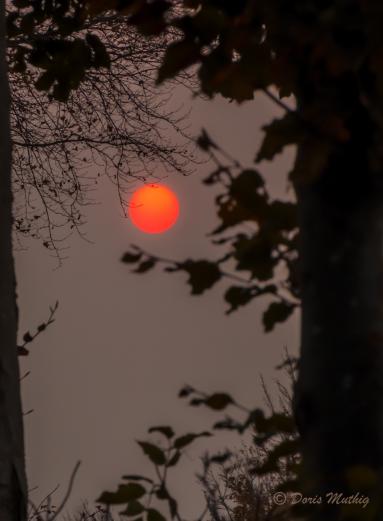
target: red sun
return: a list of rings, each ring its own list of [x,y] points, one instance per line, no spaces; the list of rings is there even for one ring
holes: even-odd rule
[[[179,215],[179,203],[176,195],[168,188],[162,185],[154,184],[150,184],[138,189],[133,195],[129,202],[129,207],[128,211],[130,219],[137,228],[146,233],[155,234],[161,233],[171,228],[176,222]]]

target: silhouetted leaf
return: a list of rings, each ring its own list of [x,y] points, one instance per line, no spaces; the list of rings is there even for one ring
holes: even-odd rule
[[[51,88],[55,81],[55,77],[54,75],[51,71],[47,71],[42,73],[36,81],[35,84],[35,88],[38,90],[42,90],[47,91]]]
[[[233,197],[243,206],[259,214],[261,204],[263,209],[265,201],[264,190],[265,182],[261,175],[257,170],[251,169],[246,169],[233,179],[229,188],[229,194]],[[260,197],[261,193],[263,197]]]
[[[136,516],[142,513],[145,509],[141,503],[137,501],[130,501],[127,506],[126,509],[120,512],[120,515],[131,517]]]
[[[239,234],[233,245],[235,249],[234,254],[234,258],[238,261],[236,267],[239,270],[251,271],[252,277],[262,281],[267,281],[273,277],[274,269],[277,263],[276,259],[272,256],[274,245],[273,238],[269,233],[261,231],[249,237],[244,234]]]
[[[178,449],[184,448],[198,438],[203,437],[209,437],[212,435],[208,432],[201,432],[203,433],[195,434],[191,433],[178,437],[174,442],[174,447]]]
[[[23,346],[17,346],[17,355],[20,356],[27,356],[29,354],[29,350],[27,349]]]
[[[198,76],[200,81],[202,92],[204,92],[207,96],[212,97],[215,93],[219,92],[220,86],[220,79],[227,74],[232,62],[230,59],[220,46],[219,46],[207,55],[201,58],[201,65],[198,72]]]
[[[175,433],[174,432],[172,428],[168,426],[157,426],[155,427],[151,427],[148,431],[149,433],[158,432],[159,432],[165,436],[169,439],[173,437]]]
[[[33,338],[31,334],[29,333],[31,332],[26,332],[23,337],[24,342],[27,343],[32,342]]]
[[[150,508],[147,511],[147,521],[166,521],[165,517],[157,510]]]
[[[141,252],[135,253],[131,252],[127,252],[122,256],[121,261],[121,262],[126,263],[135,263],[139,261],[142,256],[142,254]]]
[[[128,501],[136,500],[142,497],[146,492],[145,488],[139,484],[135,483],[129,483],[125,485],[119,485],[117,492],[103,492],[101,496],[97,500],[98,503],[106,504],[111,505],[124,504],[130,502]]]
[[[269,423],[265,416],[264,411],[258,408],[253,411],[252,412],[252,416],[253,420],[257,433],[268,433],[270,430]]]
[[[206,94],[211,97],[215,94],[218,93],[227,98],[241,102],[254,99],[254,77],[251,70],[247,69],[243,60],[233,62],[222,48],[219,46],[209,54],[201,59],[201,66],[199,70],[199,75],[202,91]]]
[[[207,398],[205,401],[206,406],[210,407],[212,409],[217,410],[221,410],[225,409],[228,405],[233,403],[233,400],[230,395],[229,395],[225,393],[215,393]]]
[[[170,459],[167,465],[168,467],[175,466],[178,462],[179,461],[182,454],[178,451],[176,451],[172,457]]]
[[[253,410],[249,413],[247,418],[243,425],[243,429],[245,430],[251,426],[252,427],[256,426],[255,425],[256,420],[259,415],[259,411],[260,411],[258,408]]]
[[[194,392],[194,389],[190,386],[186,385],[188,386],[185,386],[180,390],[178,395],[180,398],[187,397],[192,393]]]
[[[272,160],[274,156],[281,152],[286,145],[299,144],[301,140],[305,138],[307,130],[302,124],[298,115],[294,112],[286,112],[282,118],[276,119],[271,123],[264,126],[265,136],[259,151],[256,157],[256,161],[259,162],[263,160]]]
[[[138,266],[133,272],[136,273],[142,274],[147,272],[154,268],[156,264],[156,260],[151,258],[140,263]]]
[[[266,418],[263,411],[259,409],[255,409],[252,413],[253,420],[257,433],[262,434],[269,434],[273,435],[279,433],[290,434],[294,434],[296,431],[296,426],[292,416],[284,413],[273,413],[270,417]]]
[[[92,49],[94,53],[93,63],[96,68],[101,67],[110,68],[110,57],[104,44],[97,35],[93,34],[86,34],[86,40]]]
[[[276,229],[279,230],[292,230],[298,227],[297,219],[297,204],[284,201],[277,201],[272,202],[269,206],[268,219],[268,223]]]
[[[281,323],[286,321],[290,316],[294,310],[294,306],[285,302],[274,302],[269,305],[267,310],[263,314],[263,322],[265,331],[268,332],[272,330],[277,323]]]
[[[151,443],[142,441],[138,441],[137,443],[139,444],[144,452],[154,464],[159,465],[164,465],[166,462],[166,457],[164,451],[159,447]]]
[[[191,293],[198,296],[208,289],[209,289],[217,282],[221,279],[222,275],[218,266],[213,262],[205,260],[196,261],[188,260],[178,266],[189,274],[188,284],[189,283],[192,289]]]
[[[141,8],[134,13],[130,18],[130,23],[137,26],[138,30],[145,35],[159,35],[166,27],[166,23],[164,17],[165,14],[171,5],[169,1],[165,0],[157,0],[154,2],[143,2]]]
[[[253,299],[254,295],[252,289],[250,288],[239,286],[231,286],[225,293],[224,297],[225,301],[229,303],[230,307],[225,313],[229,314],[236,310],[241,306],[243,306],[247,304]]]
[[[161,83],[166,79],[174,77],[182,70],[197,62],[200,56],[200,44],[192,40],[184,39],[184,40],[173,42],[167,47],[163,60],[158,72],[157,83]]]
[[[59,81],[53,85],[52,94],[53,98],[58,101],[63,102],[67,102],[69,98],[70,93],[72,89],[69,80],[61,80]]]

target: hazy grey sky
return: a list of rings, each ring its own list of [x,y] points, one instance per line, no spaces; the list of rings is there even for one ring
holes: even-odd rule
[[[107,181],[101,185],[98,196],[99,204],[88,208],[86,232],[93,245],[75,236],[68,241],[68,258],[60,269],[39,243],[31,243],[27,250],[17,252],[17,273],[22,332],[37,325],[47,317],[49,306],[59,299],[60,305],[55,323],[31,348],[31,355],[22,361],[22,371],[32,370],[30,376],[23,381],[24,410],[35,409],[25,420],[29,487],[39,487],[31,496],[37,501],[59,484],[61,494],[77,459],[83,462],[72,497],[71,506],[86,498],[93,500],[102,490],[115,488],[122,473],[142,471],[149,468],[134,440],[146,438],[146,428],[156,424],[171,424],[182,433],[209,427],[215,416],[207,411],[189,408],[177,398],[178,389],[187,382],[206,391],[227,390],[245,404],[256,405],[262,401],[258,375],[262,372],[268,382],[277,376],[274,368],[280,361],[284,345],[294,352],[297,346],[297,316],[271,334],[263,335],[260,317],[262,303],[255,303],[228,317],[224,315],[223,284],[201,297],[191,297],[183,274],[168,274],[156,270],[144,276],[135,275],[118,260],[132,242],[152,252],[175,259],[213,257],[217,254],[205,234],[216,225],[213,202],[214,192],[200,183],[209,171],[209,165],[202,165],[191,177],[171,175],[165,183],[178,193],[181,205],[181,218],[173,229],[160,236],[145,235],[137,230],[124,218],[113,186]],[[191,122],[195,132],[204,126],[217,142],[245,164],[251,164],[261,134],[260,127],[279,111],[260,95],[256,101],[239,106],[220,99],[213,102],[194,101]],[[189,512],[195,511],[196,488],[193,473],[198,465],[198,449],[185,459],[184,474],[177,485]],[[286,196],[285,172],[292,157],[291,150],[272,165],[261,166],[274,193],[279,196]],[[195,448],[203,450],[203,441]]]

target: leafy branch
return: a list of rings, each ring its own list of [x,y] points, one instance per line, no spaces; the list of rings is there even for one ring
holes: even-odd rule
[[[227,450],[210,454],[206,453],[202,458],[202,471],[196,476],[203,487],[206,503],[196,521],[207,519],[215,521],[254,521],[253,511],[247,503],[251,500],[252,504],[259,502],[257,508],[265,512],[265,516],[256,519],[271,519],[270,514],[277,508],[272,502],[273,492],[280,490],[299,490],[298,474],[300,466],[300,442],[292,416],[290,394],[283,385],[279,383],[280,399],[280,409],[276,411],[267,391],[263,386],[269,414],[260,408],[251,409],[241,404],[230,395],[222,392],[207,393],[186,385],[179,391],[179,397],[188,400],[189,405],[194,407],[205,406],[217,414],[230,408],[238,414],[227,416],[213,424],[213,431],[233,431],[242,436],[246,431],[253,432],[253,443],[239,469],[237,453]],[[177,436],[172,426],[159,425],[149,428],[148,433],[152,435],[160,435],[160,442],[146,441],[137,441],[139,446],[153,466],[153,476],[137,474],[127,474],[122,477],[123,481],[114,492],[103,492],[96,502],[106,506],[108,513],[111,507],[124,505],[124,509],[118,513],[135,521],[165,521],[170,518],[179,521],[186,521],[179,508],[178,502],[171,492],[169,485],[169,474],[179,463],[186,449],[196,441],[211,435],[210,431],[191,433]],[[243,493],[244,482],[251,490],[251,494],[245,497]],[[292,361],[286,357],[283,367],[292,367]],[[159,506],[165,502],[167,515]]]
[[[136,266],[132,272],[139,274],[147,273],[158,265],[164,265],[164,272],[183,272],[187,274],[192,295],[201,295],[222,280],[236,282],[225,290],[224,299],[229,306],[226,312],[229,314],[259,297],[267,296],[272,299],[263,314],[263,324],[266,332],[271,331],[277,323],[284,322],[300,304],[298,281],[297,249],[298,227],[295,202],[272,199],[259,172],[252,168],[246,168],[219,147],[204,130],[197,140],[198,147],[208,154],[215,167],[213,171],[204,181],[207,186],[218,185],[223,191],[216,197],[217,217],[221,223],[209,234],[212,244],[217,246],[228,245],[225,254],[215,259],[188,259],[179,261],[155,255],[135,245],[121,257],[122,262]],[[269,154],[273,145],[265,142],[263,154]],[[227,234],[230,229],[232,235]]]
[[[30,353],[26,346],[31,343],[52,324],[55,320],[55,315],[59,304],[57,300],[54,305],[49,307],[50,313],[48,319],[44,322],[37,326],[35,333],[30,333],[28,330],[23,336],[23,343],[18,346],[18,356],[26,356]]]
[[[137,521],[142,520],[142,515],[146,515],[147,521],[165,521],[163,514],[152,505],[153,499],[166,502],[171,518],[180,521],[184,520],[179,511],[177,500],[170,493],[167,479],[169,469],[177,465],[187,448],[195,441],[201,438],[211,436],[210,432],[189,433],[176,437],[174,430],[168,426],[154,426],[147,431],[152,434],[157,433],[161,435],[166,445],[145,441],[136,441],[153,466],[155,475],[154,479],[146,476],[130,474],[122,477],[129,483],[120,484],[116,492],[103,492],[96,502],[106,505],[108,509],[112,506],[126,504],[125,509],[119,514],[130,517]]]

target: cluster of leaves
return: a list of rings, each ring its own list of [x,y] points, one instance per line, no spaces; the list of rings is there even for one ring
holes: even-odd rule
[[[188,433],[177,437],[172,427],[168,426],[156,426],[149,429],[149,433],[160,433],[166,442],[166,447],[147,441],[137,441],[138,444],[155,468],[156,478],[154,479],[139,475],[126,475],[122,478],[128,482],[118,486],[117,492],[103,492],[96,502],[109,506],[120,505],[127,505],[119,514],[132,518],[136,521],[142,521],[144,517],[148,521],[164,521],[165,517],[160,511],[152,506],[152,497],[162,502],[166,502],[172,519],[180,519],[177,502],[169,491],[167,479],[169,469],[176,466],[187,448],[197,439],[212,435],[208,432],[194,433]]]
[[[135,273],[143,274],[154,268],[158,264],[165,264],[165,272],[186,272],[192,295],[200,295],[218,283],[221,279],[234,280],[235,284],[228,287],[225,292],[224,299],[229,306],[227,313],[233,312],[260,296],[269,296],[268,306],[263,315],[263,323],[265,331],[271,331],[275,325],[288,319],[299,304],[297,253],[298,227],[296,213],[296,204],[292,202],[272,199],[266,189],[264,180],[257,170],[244,168],[236,161],[224,164],[221,160],[223,153],[204,131],[198,141],[199,146],[209,153],[216,165],[215,171],[204,180],[205,185],[219,185],[224,191],[216,197],[217,216],[220,223],[211,234],[213,244],[225,246],[225,255],[215,260],[194,260],[174,261],[158,257],[135,246],[123,255],[122,262],[136,265]],[[235,230],[234,235],[227,236],[227,231]],[[235,275],[229,270],[234,265]],[[244,271],[248,276],[241,276]]]
[[[41,2],[34,0],[14,0],[7,16],[7,29],[8,37],[15,44],[10,51],[11,70],[20,73],[25,73],[29,64],[42,71],[35,82],[35,89],[49,91],[53,98],[59,101],[67,101],[71,91],[79,87],[89,69],[110,68],[110,58],[104,44],[96,34],[89,32],[82,37],[75,34],[82,29],[85,20],[84,3],[78,0],[61,0]],[[45,37],[40,34],[42,28]]]
[[[171,2],[167,2],[168,23],[180,31],[180,39],[169,46],[164,62],[159,72],[159,82],[172,77],[180,71],[194,63],[198,65],[198,73],[202,91],[210,96],[217,93],[239,101],[253,99],[254,92],[273,86],[277,87],[281,97],[299,93],[303,74],[307,75],[306,82],[330,77],[337,78],[346,71],[355,71],[361,66],[369,45],[373,43],[377,28],[371,33],[373,12],[376,18],[382,15],[382,7],[373,7],[367,2],[351,1],[308,2],[303,0],[287,5],[281,0],[266,1],[242,0],[234,4],[229,1],[203,0],[184,0],[181,12],[172,10]],[[303,61],[307,66],[305,72],[300,69]]]
[[[280,411],[276,411],[267,389],[263,383],[266,401],[270,415],[266,416],[265,411],[259,408],[249,409],[239,404],[227,393],[216,393],[208,395],[189,386],[184,387],[180,392],[180,397],[188,398],[190,406],[204,406],[216,411],[225,410],[230,404],[241,412],[244,417],[241,421],[227,414],[213,425],[213,430],[224,431],[234,431],[241,435],[250,429],[254,430],[253,442],[257,449],[258,461],[250,470],[254,475],[261,476],[267,475],[284,477],[278,485],[278,490],[297,490],[299,486],[298,482],[300,442],[291,410],[291,398],[289,393],[283,385],[279,384],[280,401],[279,405]],[[288,358],[283,367],[287,367],[290,378],[294,378],[294,363]]]
[[[168,519],[184,520],[177,501],[171,492],[169,482],[169,473],[179,462],[185,450],[198,439],[212,435],[211,432],[234,431],[242,435],[246,432],[254,432],[253,443],[245,463],[238,472],[238,454],[229,450],[205,455],[202,460],[204,470],[197,476],[205,494],[206,505],[198,520],[210,519],[223,521],[227,519],[222,513],[218,514],[224,507],[227,512],[232,510],[241,521],[251,521],[249,504],[255,504],[269,514],[277,507],[272,501],[273,493],[279,490],[297,491],[299,486],[297,479],[300,460],[299,440],[291,413],[291,404],[288,391],[281,385],[280,411],[276,412],[266,391],[269,409],[268,415],[261,409],[250,410],[239,404],[229,395],[225,393],[206,394],[187,385],[180,391],[179,396],[187,399],[192,406],[204,406],[215,412],[225,411],[229,406],[238,411],[243,418],[234,418],[228,415],[215,423],[210,432],[190,433],[178,437],[171,426],[157,426],[149,429],[149,433],[161,436],[165,443],[155,443],[147,441],[138,441],[139,445],[154,467],[154,478],[142,475],[123,475],[123,481],[115,492],[103,492],[97,501],[109,508],[118,505],[125,505],[120,515],[136,521],[164,521]],[[222,493],[221,487],[224,481],[228,486],[224,487],[226,492]],[[166,514],[159,505],[167,504]],[[244,486],[248,488],[244,497]],[[246,514],[239,518],[241,512]]]
[[[332,0],[323,2],[302,0],[287,3],[283,0],[242,0],[234,2],[227,0],[181,0],[177,2],[166,0],[123,0],[88,0],[100,8],[124,9],[132,23],[144,34],[156,34],[160,31],[174,30],[178,37],[170,42],[158,73],[158,83],[163,82],[193,65],[202,92],[211,97],[217,94],[241,102],[253,99],[255,91],[264,92],[287,110],[286,114],[266,127],[265,145],[257,157],[270,159],[286,145],[297,144],[301,152],[291,173],[294,183],[312,179],[320,175],[333,152],[346,147],[358,133],[361,114],[382,127],[383,115],[382,100],[383,86],[381,27],[383,16],[383,7],[379,2],[355,0]],[[379,138],[366,144],[371,148],[370,165],[377,170],[382,153]],[[283,104],[280,99],[291,94],[296,98],[298,108],[294,110]],[[275,96],[270,88],[276,90],[279,96]]]

